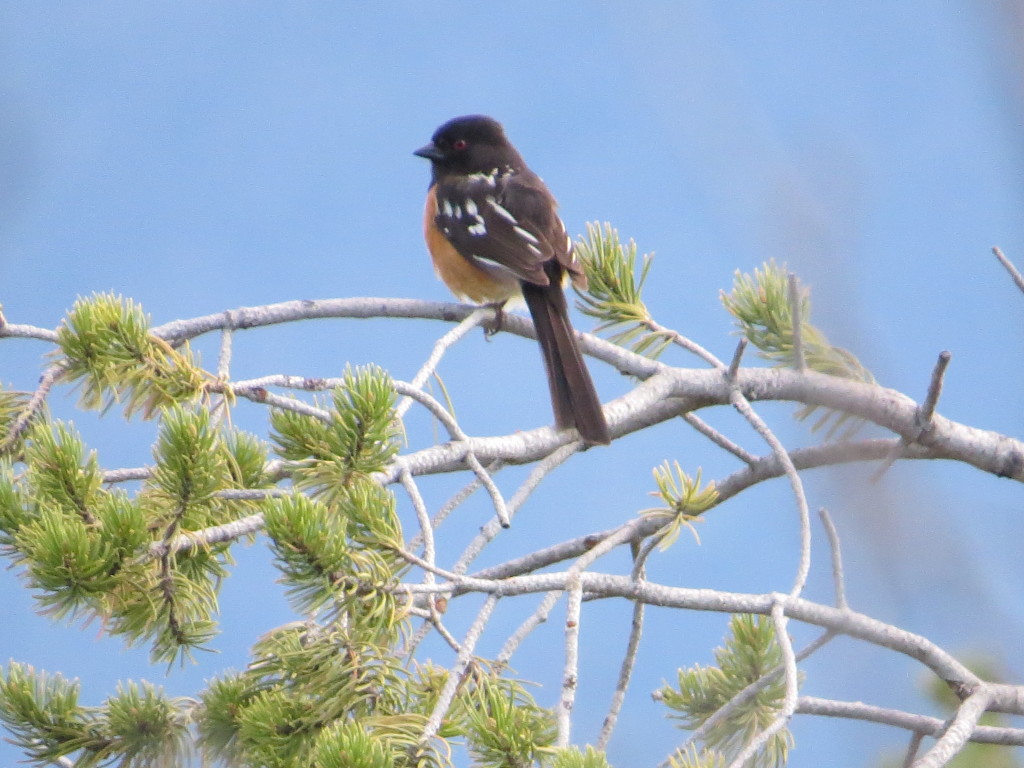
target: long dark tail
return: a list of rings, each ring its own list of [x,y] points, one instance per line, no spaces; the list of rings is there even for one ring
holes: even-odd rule
[[[610,444],[610,435],[602,407],[575,337],[568,315],[566,299],[559,281],[554,280],[546,287],[523,282],[522,291],[537,332],[544,359],[556,424],[560,428],[576,427],[584,441],[590,444]]]

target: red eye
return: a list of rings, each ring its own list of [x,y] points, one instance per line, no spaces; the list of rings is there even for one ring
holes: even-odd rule
[[[468,145],[467,141],[463,139],[458,139],[453,142],[452,146],[454,150],[459,151],[465,150]]]

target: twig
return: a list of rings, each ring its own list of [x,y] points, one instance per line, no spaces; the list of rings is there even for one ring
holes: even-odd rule
[[[432,524],[426,505],[412,476],[406,470],[400,477],[400,481],[410,498],[420,527],[420,536],[424,548],[423,559],[429,567],[424,570],[424,583],[429,584],[435,583],[434,572],[436,565],[436,558]],[[427,594],[427,603],[429,614],[429,620],[441,635],[456,652],[460,651],[460,646],[458,642],[447,630],[443,625],[437,603],[437,596],[433,594]],[[422,637],[417,634],[417,642],[409,647],[407,651],[412,654]]]
[[[641,602],[634,602],[629,636],[621,664],[619,674],[608,713],[603,721],[602,728],[595,743],[597,749],[603,751],[607,748],[622,708],[635,664],[642,634],[646,606]],[[640,581],[646,576],[646,560],[653,548],[652,546],[646,546],[636,557],[631,575],[633,579]],[[645,544],[655,545],[657,540],[651,540]]]
[[[454,418],[435,398],[415,388],[414,384],[395,383],[396,392],[424,403],[438,419],[442,421],[453,440],[467,440],[468,437]],[[506,529],[510,527],[510,519],[508,509],[504,499],[488,470],[484,467],[470,449],[464,454],[464,460],[491,497],[499,524]]]
[[[428,623],[433,626],[453,651],[457,653],[461,650],[461,645],[458,641],[446,627],[442,621],[440,613],[434,605],[429,611]]]
[[[153,471],[153,467],[136,467],[134,468],[121,468],[113,470],[107,470],[102,472],[102,482],[106,484],[114,484],[124,482],[147,479],[152,476]]]
[[[590,533],[540,549],[518,558],[482,570],[473,575],[479,578],[500,579],[532,572],[579,556],[611,533],[610,529]],[[870,439],[847,443],[831,443],[793,451],[789,454],[794,465],[800,470],[857,461],[871,461],[883,458],[897,440],[893,439]],[[754,465],[742,469],[715,483],[719,493],[717,504],[721,504],[769,478],[781,477],[785,474],[776,456],[770,454],[758,458]],[[635,531],[635,541],[650,536],[664,523],[651,519],[643,522]],[[926,454],[911,448],[910,456],[924,458]],[[657,545],[657,541],[652,539],[645,543],[642,551]]]
[[[770,611],[775,630],[776,640],[782,653],[785,684],[785,694],[782,706],[770,724],[747,743],[743,750],[731,762],[729,768],[741,768],[777,733],[785,728],[795,711],[798,699],[797,695],[799,682],[795,656],[786,626],[787,622],[785,614],[785,598],[779,595]]]
[[[499,599],[495,594],[488,597],[465,636],[454,665],[450,671],[421,735],[421,743],[427,743],[436,735],[446,714],[451,706],[471,658],[477,642]]]
[[[63,363],[59,362],[48,366],[40,378],[39,384],[25,407],[12,422],[5,437],[0,443],[0,456],[11,449],[26,429],[33,418],[42,406],[48,393],[65,369]]]
[[[228,523],[203,529],[199,531],[179,533],[165,541],[155,541],[150,544],[147,552],[139,558],[140,562],[163,558],[169,555],[208,547],[216,544],[228,542],[259,531],[264,526],[264,517],[261,512]],[[286,495],[291,492],[281,489],[271,489],[283,492],[274,495]]]
[[[566,572],[570,579],[582,574],[585,569],[598,558],[631,538],[638,526],[642,524],[642,518],[637,518],[615,529],[611,530],[603,538],[587,549]],[[567,586],[560,589],[548,591],[538,607],[517,629],[504,645],[496,658],[498,664],[506,664],[526,636],[547,619],[550,612],[563,592],[571,588]]]
[[[971,690],[982,683],[981,679],[956,658],[927,638],[855,611],[841,609],[800,598],[786,597],[785,612],[790,619],[819,626],[839,634],[847,635],[908,656],[929,668],[940,678],[958,690]],[[625,598],[663,607],[714,611],[725,613],[750,613],[768,615],[778,601],[777,595],[736,593],[707,589],[690,589],[645,581],[638,582],[628,576],[588,572],[579,574],[584,594],[596,595],[606,599]],[[564,592],[574,574],[565,571],[534,574],[497,580],[460,577],[460,583],[470,585],[470,590],[507,597],[556,591]],[[990,711],[1024,714],[1024,704],[1018,686],[986,683],[993,697]],[[432,588],[419,584],[395,584],[391,590],[396,594],[418,594],[430,591],[445,593],[452,591],[452,584],[439,584]]]
[[[254,387],[243,385],[216,385],[210,386],[210,391],[223,391],[229,386],[235,395],[262,404],[266,404],[279,409],[292,411],[304,415],[326,422],[332,421],[330,411],[309,404],[295,398],[282,396],[268,391],[262,387]]]
[[[432,526],[436,530],[440,525],[454,510],[468,499],[482,484],[481,478],[475,475],[472,480],[464,486],[443,504],[431,519]],[[499,460],[494,460],[486,471],[492,475],[503,467],[503,463]],[[418,533],[409,543],[409,548],[414,549],[423,543]]]
[[[684,336],[675,330],[661,325],[649,317],[643,324],[653,332],[670,339],[673,343],[699,357],[712,366],[717,367],[722,365],[715,355],[696,342]]]
[[[937,718],[869,705],[862,702],[851,702],[803,696],[798,702],[797,713],[801,714],[844,718],[876,723],[901,728],[927,736],[940,736],[950,723]],[[983,743],[1011,746],[1024,746],[1024,729],[980,725],[971,733],[970,742]]]
[[[939,354],[936,364],[933,368],[928,388],[924,402],[916,408],[914,415],[914,426],[913,433],[908,436],[902,436],[897,444],[872,476],[872,482],[877,482],[900,457],[909,445],[922,442],[922,438],[934,428],[933,421],[938,400],[941,394],[943,378],[951,359],[951,353],[945,349]]]
[[[728,718],[738,709],[751,700],[775,680],[785,669],[784,665],[780,664],[764,673],[756,680],[746,686],[695,729],[685,741],[683,746],[703,740],[710,731]],[[830,630],[826,630],[797,654],[795,658],[797,662],[801,662],[823,647],[836,637],[836,633]]]
[[[410,473],[406,471],[401,474],[400,478],[401,484],[409,496],[413,506],[420,529],[420,536],[423,542],[423,559],[432,567],[436,567],[435,548],[432,524],[424,501],[415,482]],[[433,574],[429,570],[425,575],[425,580],[429,583],[433,583]]]
[[[806,363],[802,335],[802,314],[799,290],[798,279],[795,273],[789,272],[788,277],[788,300],[790,305],[793,342],[794,369],[803,373],[806,369]]]
[[[911,732],[911,736],[904,759],[902,764],[903,768],[911,768],[918,752],[924,736],[922,732]]]
[[[446,407],[430,394],[418,388],[413,384],[395,380],[391,383],[395,389],[396,393],[404,397],[403,402],[408,403],[415,401],[427,408],[430,412],[443,426],[452,440],[465,440],[467,436],[455,418]],[[396,417],[401,417],[396,408]]]
[[[961,703],[950,725],[932,748],[913,764],[913,768],[939,768],[946,765],[952,757],[961,751],[977,727],[980,719],[985,713],[991,699],[988,685],[981,685]]]
[[[748,344],[746,337],[742,337],[739,341],[735,350],[731,361],[726,372],[726,377],[729,382],[735,382],[739,370],[743,355]]]
[[[507,506],[509,521],[533,491],[547,475],[580,449],[580,443],[576,441],[567,445],[563,445],[534,466],[527,478],[517,490]],[[464,573],[470,564],[496,535],[501,528],[501,522],[495,518],[484,525],[479,534],[473,539],[460,556],[453,568],[456,573]]]
[[[454,328],[440,338],[435,344],[429,357],[410,382],[413,389],[421,389],[433,374],[445,353],[467,333],[480,324],[492,314],[494,310],[480,306]],[[407,396],[398,405],[396,409],[396,417],[401,419],[410,406],[411,402]]]
[[[797,572],[789,595],[797,596],[802,592],[809,574],[811,541],[809,508],[802,481],[788,453],[780,441],[754,410],[738,388],[733,386],[731,400],[733,405],[748,421],[769,446],[785,472],[796,500],[800,529],[800,553]]]
[[[546,592],[535,611],[525,620],[519,626],[506,641],[495,657],[495,662],[499,667],[506,666],[524,639],[538,626],[546,621],[551,611],[563,592],[560,588]]]
[[[509,510],[503,497],[492,477],[472,452],[467,452],[466,457],[466,463],[478,478],[490,496],[495,509],[496,517],[501,527],[505,529],[509,528],[511,524]]]
[[[709,425],[692,412],[682,414],[683,419],[691,426],[718,446],[731,453],[748,465],[752,464],[757,460],[755,456]]]
[[[826,532],[830,547],[836,607],[847,610],[848,606],[845,590],[845,581],[839,536],[828,512],[825,508],[819,508],[819,515]]]
[[[556,742],[557,747],[563,748],[568,746],[571,733],[571,716],[578,684],[578,669],[582,590],[578,581],[569,585],[566,612],[565,637],[565,659],[563,669],[561,695],[556,716],[558,735]]]
[[[59,340],[57,332],[51,329],[43,328],[25,324],[9,324],[0,312],[0,338],[7,338],[5,337],[35,339],[55,343]]]
[[[993,247],[992,252],[1000,262],[1010,275],[1013,281],[1020,291],[1024,292],[1024,277],[1007,257],[1003,253],[999,247]]]
[[[947,350],[943,350],[939,355],[930,380],[926,398],[919,411],[920,427],[922,432],[927,432],[931,427],[938,400],[941,394],[944,374],[951,360],[951,353]]]
[[[218,357],[217,370],[217,378],[223,380],[227,380],[229,376],[230,366],[232,354],[232,346],[234,329],[232,319],[232,314],[229,309],[226,313],[226,322],[225,326],[221,331],[221,338]]]

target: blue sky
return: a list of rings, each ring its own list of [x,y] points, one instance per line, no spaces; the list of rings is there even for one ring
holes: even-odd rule
[[[871,368],[880,382],[920,399],[939,350],[954,353],[939,413],[1016,436],[1024,429],[1019,386],[1024,360],[1024,300],[988,252],[996,244],[1024,266],[1020,50],[996,4],[950,3],[392,3],[136,3],[112,1],[83,4],[5,3],[0,9],[0,300],[9,321],[53,327],[78,296],[109,289],[139,300],[157,323],[234,307],[300,298],[387,296],[448,300],[425,255],[418,221],[429,169],[411,154],[448,117],[477,111],[495,116],[558,197],[570,232],[604,219],[657,256],[646,299],[657,318],[728,358],[736,341],[718,297],[737,269],[748,271],[771,257],[788,263],[813,289],[814,321]],[[807,475],[812,507],[829,507],[843,536],[853,606],[927,635],[954,651],[985,649],[1007,657],[1023,643],[1020,488],[963,466],[897,465],[879,484],[867,483],[872,466]],[[246,649],[261,632],[292,617],[261,543],[244,550],[224,591],[221,653],[169,674],[145,667],[145,651],[40,618],[10,572],[0,575],[6,615],[0,627],[0,655],[82,678],[85,701],[98,704],[120,678],[146,676],[185,696],[223,666],[244,664]],[[650,468],[668,457],[721,478],[736,466],[678,423],[578,457],[540,490],[492,559],[614,524],[649,506]],[[659,578],[683,585],[759,591],[788,586],[796,561],[793,504],[781,484],[749,492],[714,513],[702,526],[700,548],[683,539],[653,567]],[[381,362],[398,378],[410,379],[444,328],[433,322],[319,322],[239,335],[235,376],[277,373],[336,375],[347,362]],[[525,341],[499,335],[488,343],[475,336],[452,353],[442,370],[468,432],[485,435],[546,424],[549,416],[539,358]],[[611,756],[620,766],[662,760],[677,738],[646,695],[681,666],[710,662],[726,618],[652,613],[649,641]],[[845,641],[808,664],[807,692],[923,711],[914,665]],[[791,766],[866,765],[880,749],[904,745],[904,735],[878,727],[802,719]],[[56,416],[73,419],[108,468],[146,463],[153,425],[76,413],[65,389],[51,403]],[[576,738],[593,739],[610,696],[619,650],[610,643],[591,643],[583,655],[596,680],[581,690]],[[547,682],[537,697],[553,703],[562,642],[554,625],[545,629],[519,665],[524,676]],[[0,351],[0,381],[31,389],[46,346],[8,339]],[[790,448],[816,440],[777,404],[762,409]],[[827,554],[818,529],[810,597],[829,599]],[[592,606],[592,640],[626,616],[621,606]],[[764,450],[737,420],[726,412],[705,414],[752,450]],[[629,383],[593,365],[604,399],[623,393]],[[461,523],[470,532],[488,515],[482,499]],[[242,406],[239,423],[259,432],[261,411]],[[437,504],[453,487],[440,481],[424,491]],[[481,650],[496,650],[502,641],[498,625]],[[496,409],[494,380],[508,383]],[[211,366],[216,346],[199,345]],[[17,756],[0,744],[0,764]],[[501,478],[511,492],[518,474]]]

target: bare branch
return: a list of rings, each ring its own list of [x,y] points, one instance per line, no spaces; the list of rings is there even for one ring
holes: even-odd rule
[[[221,339],[218,356],[217,369],[217,378],[223,380],[227,380],[229,376],[230,366],[232,354],[233,329],[229,326],[221,330]]]
[[[413,378],[411,382],[411,387],[416,390],[421,389],[435,372],[441,359],[446,352],[450,348],[474,328],[481,324],[493,313],[493,309],[483,308],[478,308],[469,315],[453,329],[441,337],[435,344],[428,359]],[[412,402],[407,397],[396,407],[396,414],[399,419],[403,417]]]
[[[717,711],[703,722],[700,727],[691,732],[684,745],[702,740],[710,730],[728,718],[738,709],[751,700],[775,680],[785,669],[784,665],[779,665],[766,672],[757,680],[751,683],[737,693]],[[802,661],[830,642],[837,634],[827,630],[794,656],[797,662]]]
[[[23,410],[12,422],[6,435],[0,443],[0,456],[9,451],[15,444],[27,428],[32,419],[42,407],[49,392],[64,371],[64,365],[58,362],[47,367],[40,379],[39,384]]]
[[[721,361],[712,353],[696,342],[684,336],[673,329],[663,326],[649,317],[644,323],[647,328],[656,333],[670,339],[674,344],[690,352],[717,368],[723,367]]]
[[[734,442],[720,432],[709,425],[693,413],[685,413],[681,417],[695,429],[718,446],[731,453],[748,465],[755,461],[756,457]]]
[[[568,746],[571,733],[571,713],[574,705],[578,681],[579,642],[581,613],[582,591],[578,580],[569,586],[566,612],[565,635],[565,660],[563,669],[561,695],[556,715],[558,730],[556,746],[564,748]]]
[[[912,732],[911,736],[903,762],[903,768],[911,768],[922,743],[924,736],[921,732]]]
[[[919,411],[919,419],[922,432],[927,432],[930,428],[931,424],[939,398],[941,394],[943,378],[951,359],[951,354],[947,349],[940,353],[932,373],[926,398]]]
[[[401,475],[401,483],[411,500],[420,528],[420,537],[424,546],[423,558],[432,568],[436,567],[434,538],[432,524],[424,501],[415,482],[410,474],[406,472]],[[433,572],[429,570],[425,572],[425,581],[433,583]]]
[[[401,318],[428,319],[459,323],[482,308],[476,306],[409,299],[366,297],[361,298],[314,300],[295,300],[254,307],[240,307],[231,310],[234,329],[241,330],[313,319],[334,318],[338,319]],[[576,332],[583,352],[605,361],[624,373],[645,378],[666,367],[660,363],[594,336]],[[224,311],[210,315],[174,321],[152,328],[151,333],[172,342],[179,342],[222,329],[227,324]],[[504,313],[501,331],[536,340],[536,330],[528,319],[513,313]]]
[[[511,524],[509,511],[503,496],[491,476],[474,454],[471,452],[466,455],[466,463],[478,478],[490,496],[495,509],[497,519],[501,527],[507,529]]]
[[[835,593],[836,606],[841,609],[848,608],[845,590],[845,583],[840,542],[838,534],[828,512],[825,508],[821,508],[818,513],[826,532],[832,557],[832,569]]]
[[[749,401],[786,400],[840,410],[906,436],[917,435],[916,417],[917,405],[910,398],[893,390],[809,371],[802,374],[783,369],[743,369],[737,372],[737,386]],[[626,434],[695,409],[731,402],[730,385],[717,370],[663,369],[605,408],[619,435]],[[546,427],[502,437],[472,438],[466,446],[440,445],[402,456],[378,478],[382,483],[394,482],[402,464],[415,474],[458,471],[469,448],[485,464],[498,458],[512,465],[537,461],[571,440],[568,434]],[[915,457],[954,459],[996,475],[1024,482],[1024,442],[1007,436],[958,423],[935,414],[924,450],[916,451]]]
[[[510,520],[545,476],[579,450],[581,443],[573,442],[559,448],[546,457],[533,468],[527,478],[516,492],[506,509]],[[469,565],[500,530],[500,521],[496,518],[483,527],[480,532],[470,543],[454,565],[453,570],[458,573],[464,573]]]
[[[796,500],[800,530],[800,553],[797,571],[790,594],[796,597],[803,591],[810,569],[810,553],[811,541],[809,508],[802,481],[788,453],[779,440],[752,408],[746,398],[741,395],[738,389],[734,389],[731,398],[733,406],[742,414],[769,446],[789,480],[792,491]]]
[[[433,587],[417,584],[397,584],[393,590],[398,594],[422,594],[430,591],[448,593],[456,591],[454,587],[470,585],[472,590],[505,597],[542,592],[565,592],[571,578],[579,576],[584,592],[600,598],[625,598],[663,607],[731,613],[750,613],[769,615],[779,597],[773,594],[749,594],[669,586],[646,581],[638,582],[627,576],[588,572],[578,574],[564,571],[507,578],[500,581],[460,578],[458,583],[439,584]],[[816,625],[838,634],[845,634],[909,656],[922,663],[956,690],[973,691],[982,681],[964,665],[940,647],[926,638],[858,612],[841,609],[790,596],[784,602],[785,613],[789,618]],[[1017,686],[986,683],[992,698],[990,710],[1024,715],[1024,696]]]
[[[1014,265],[1003,253],[999,247],[993,247],[992,252],[1000,262],[1010,275],[1013,281],[1020,291],[1024,293],[1024,275],[1021,274]]]
[[[741,768],[777,733],[786,727],[796,709],[798,686],[799,682],[795,656],[786,627],[786,619],[784,611],[785,599],[780,595],[772,607],[771,615],[775,630],[776,638],[783,656],[783,668],[785,683],[785,694],[782,706],[770,724],[751,739],[730,764],[730,768]]]
[[[605,750],[610,740],[620,713],[635,665],[644,623],[645,605],[640,602],[634,602],[630,630],[615,689],[611,703],[595,745],[598,750]],[[636,579],[642,579],[645,571],[642,561],[639,557],[632,576]]]
[[[551,611],[563,593],[563,589],[559,588],[547,592],[535,611],[524,621],[520,625],[508,639],[495,657],[495,662],[500,666],[507,665],[509,661],[525,638],[537,627],[546,621]]]
[[[422,743],[429,742],[437,733],[445,715],[450,708],[468,665],[472,658],[473,651],[498,601],[498,596],[492,594],[488,597],[465,636],[454,665],[450,671],[433,710],[430,715],[424,728],[421,738]]]
[[[939,355],[931,376],[925,400],[917,409],[915,413],[915,432],[910,435],[904,435],[883,463],[876,471],[873,476],[873,481],[877,481],[903,453],[907,446],[913,443],[926,442],[922,439],[933,429],[933,420],[938,400],[941,394],[943,377],[951,359],[951,352],[943,350]]]
[[[940,719],[866,704],[862,702],[847,702],[803,696],[798,700],[797,713],[803,714],[854,719],[902,728],[917,733],[929,736],[940,736],[945,730],[949,722]],[[973,742],[1005,745],[1010,746],[1024,746],[1024,729],[978,725],[968,739]]]
[[[729,382],[735,382],[744,353],[748,345],[748,340],[743,336],[739,341],[735,350],[733,356],[726,373],[726,377]]]
[[[914,768],[940,768],[946,765],[952,757],[961,751],[978,726],[980,718],[984,715],[991,700],[988,686],[982,685],[961,703],[952,722],[933,747],[913,764]]]
[[[0,338],[10,337],[11,338],[17,338],[34,339],[54,343],[58,342],[58,336],[56,331],[30,325],[22,324],[15,324],[7,323],[1,312],[0,315]]]

